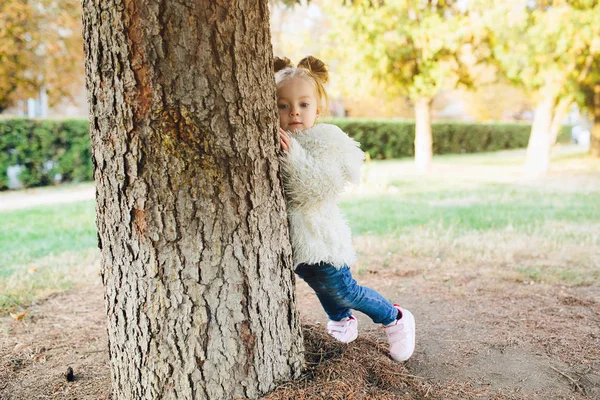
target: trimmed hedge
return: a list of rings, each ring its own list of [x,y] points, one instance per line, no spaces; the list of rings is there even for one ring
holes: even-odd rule
[[[532,124],[524,123],[470,123],[454,121],[450,122],[432,122],[433,154],[464,153],[471,153],[487,151],[494,151],[527,147]],[[414,156],[415,121],[370,120],[362,119],[331,119],[326,122],[336,124],[349,135],[361,143],[361,148],[368,153],[374,159],[382,159],[406,157]],[[567,144],[570,140],[570,127],[563,127],[559,135],[558,142]]]
[[[55,179],[59,174],[61,182],[67,182],[88,181],[93,179],[93,170],[91,156],[88,121],[83,119],[57,120],[4,119],[0,119],[0,190],[8,188],[8,180],[7,171],[8,167],[18,165],[22,167],[18,177],[24,187],[29,187],[49,185],[55,183]]]
[[[77,181],[88,181],[93,179],[93,172],[87,119],[58,120],[0,119],[0,191],[8,187],[7,167],[18,165],[23,166],[18,178],[25,187],[43,186],[54,183],[57,175],[61,177],[60,182]],[[433,122],[432,127],[434,154],[459,153],[469,153],[527,147],[531,125],[524,123],[487,123]],[[361,143],[361,148],[369,153],[371,158],[378,159],[409,157],[414,156],[414,121],[371,120],[365,119],[330,119],[326,122],[335,124]],[[563,127],[558,141],[564,143],[570,140],[570,127]]]

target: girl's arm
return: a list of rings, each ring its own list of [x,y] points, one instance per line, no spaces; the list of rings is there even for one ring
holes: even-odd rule
[[[359,147],[359,143],[349,137],[338,126],[327,124],[320,124],[312,128],[312,134],[319,139],[320,144],[313,154],[309,153],[301,146],[299,142],[280,129],[280,138],[282,148],[285,152],[281,163],[284,175],[284,183],[289,201],[293,201],[297,204],[315,204],[334,198],[343,191],[347,182],[356,184],[360,183],[360,168],[364,159],[364,154]]]
[[[288,136],[286,141],[282,136],[282,148],[287,150],[280,159],[283,172],[285,189],[288,200],[298,206],[302,206],[321,203],[334,198],[344,190],[346,181],[343,164],[335,161],[335,157],[321,159],[317,160],[303,148],[297,140]],[[336,149],[332,148],[332,154]]]

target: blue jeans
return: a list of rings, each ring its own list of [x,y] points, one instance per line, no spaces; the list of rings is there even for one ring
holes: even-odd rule
[[[374,323],[389,324],[396,320],[398,311],[392,304],[377,292],[367,287],[359,286],[352,276],[348,265],[338,269],[331,265],[324,263],[318,264],[299,264],[294,272],[313,289],[330,320],[337,321],[352,315],[351,309],[358,310],[369,316]]]

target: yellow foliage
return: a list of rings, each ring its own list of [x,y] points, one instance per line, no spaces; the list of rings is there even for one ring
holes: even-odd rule
[[[41,86],[46,85],[51,103],[55,103],[63,97],[72,93],[74,88],[80,85],[83,75],[83,41],[81,33],[81,6],[78,0],[35,0],[31,1],[15,0],[1,0],[0,5],[0,111],[18,100],[34,96]]]

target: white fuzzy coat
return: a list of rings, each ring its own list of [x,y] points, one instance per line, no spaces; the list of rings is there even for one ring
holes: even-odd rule
[[[348,183],[358,184],[360,179],[360,167],[364,159],[364,154],[359,147],[359,143],[349,137],[338,126],[327,124],[317,124],[313,128],[291,135],[289,150],[281,157],[281,161],[287,204],[294,263],[295,266],[302,263],[313,264],[325,262],[339,268],[345,265],[351,266],[357,259],[351,243],[351,231],[337,204],[340,194]]]

